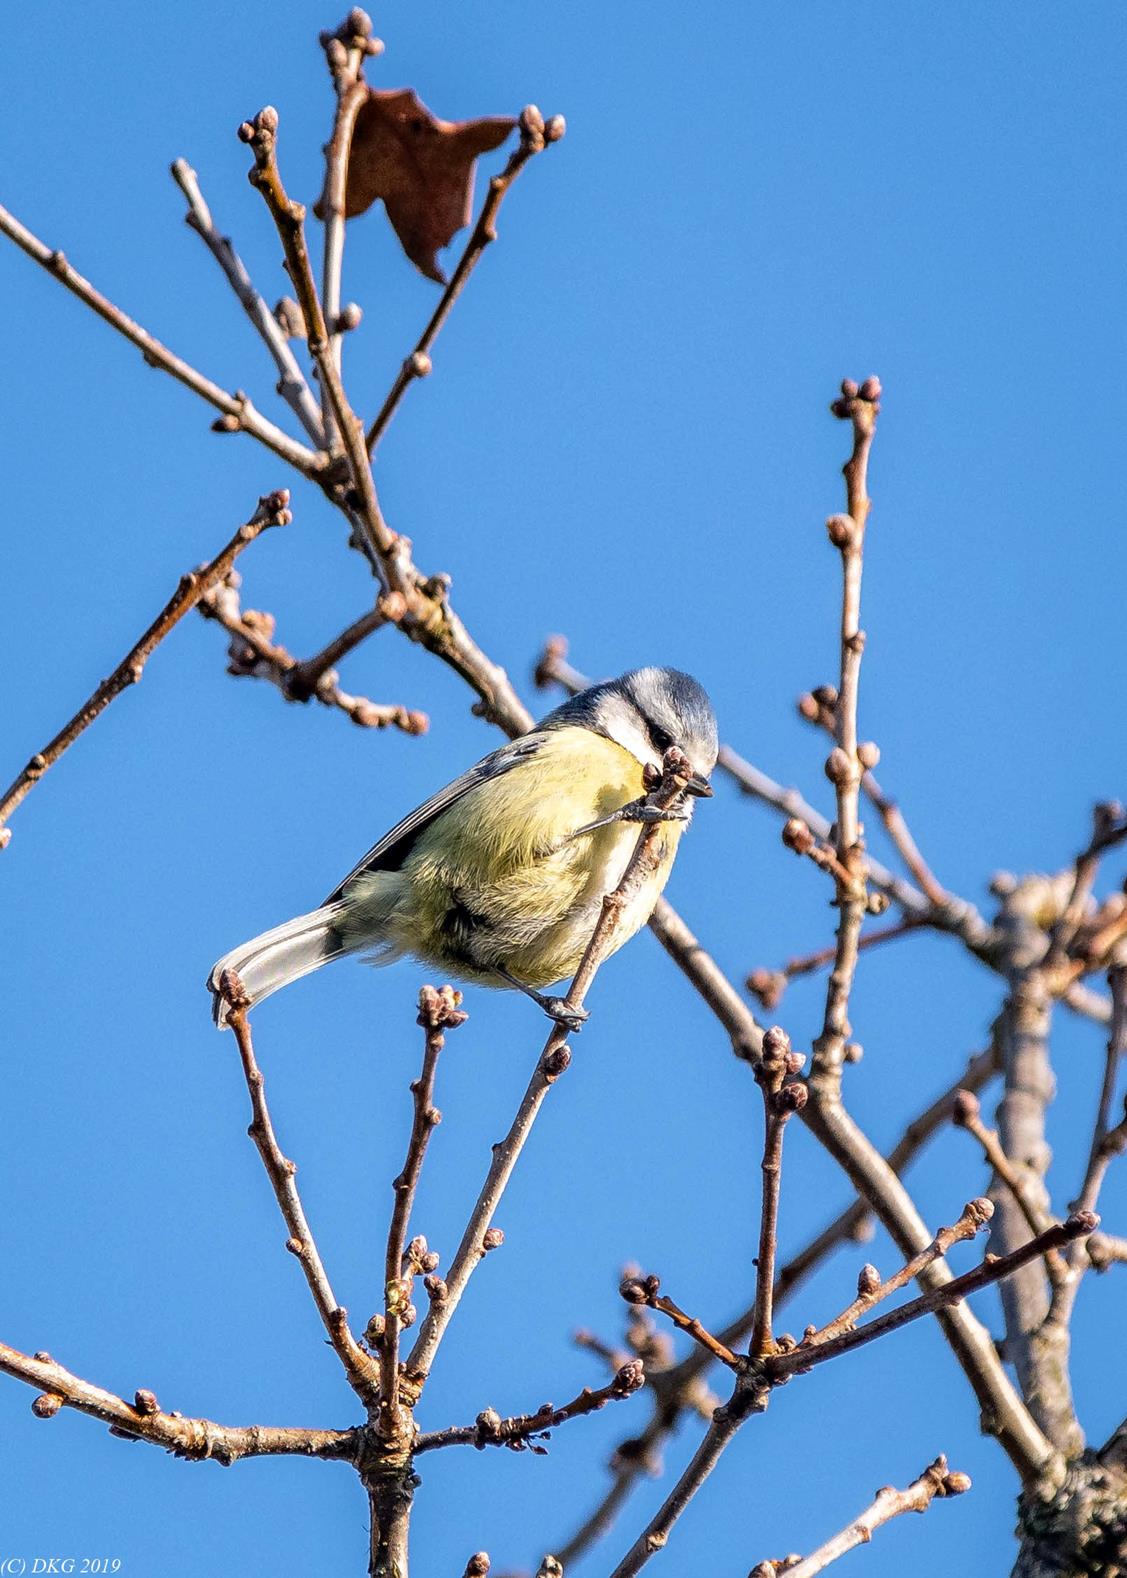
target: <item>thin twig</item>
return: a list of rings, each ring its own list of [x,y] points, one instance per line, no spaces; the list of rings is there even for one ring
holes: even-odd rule
[[[326,167],[324,188],[316,210],[324,225],[322,300],[329,337],[328,351],[339,378],[342,363],[341,287],[345,230],[346,187],[350,151],[357,115],[369,92],[363,77],[364,58],[382,53],[383,43],[372,36],[372,21],[361,8],[354,8],[337,32],[321,35],[335,91],[336,107],[332,132],[325,149]],[[337,434],[331,391],[322,379],[322,416],[331,447],[335,446]]]
[[[1088,1236],[1098,1227],[1099,1219],[1093,1212],[1072,1214],[1064,1223],[1055,1224],[1005,1256],[990,1256],[974,1269],[859,1327],[843,1332],[812,1348],[803,1346],[762,1360],[763,1371],[771,1384],[866,1345],[915,1320],[959,1303],[972,1293],[1005,1279],[1049,1250]]]
[[[632,1395],[646,1383],[644,1369],[640,1360],[634,1359],[626,1362],[607,1385],[594,1389],[586,1387],[566,1405],[558,1408],[547,1402],[534,1413],[503,1418],[493,1409],[483,1410],[473,1425],[453,1427],[419,1436],[414,1449],[417,1454],[448,1446],[470,1444],[481,1450],[488,1446],[501,1446],[516,1450],[539,1450],[535,1444],[560,1424],[602,1409],[608,1402],[622,1400]]]
[[[659,1293],[660,1280],[651,1274],[625,1277],[620,1285],[620,1294],[630,1305],[644,1305],[668,1316],[675,1327],[688,1335],[711,1357],[736,1370],[741,1369],[742,1359],[722,1341],[716,1337],[696,1318],[689,1315],[670,1298]]]
[[[407,1362],[407,1371],[414,1384],[423,1384],[444,1334],[472,1273],[490,1247],[486,1241],[494,1214],[548,1090],[569,1065],[566,1026],[557,1022],[549,1033],[508,1134],[494,1149],[492,1163],[446,1278],[446,1298],[432,1303]],[[663,840],[661,822],[643,828],[617,887],[603,898],[599,919],[563,1002],[567,1011],[581,1010],[591,984],[612,943],[625,907],[655,870]],[[646,802],[662,810],[674,805],[684,791],[687,763],[678,751],[666,751],[661,780],[649,792]]]
[[[431,1133],[441,1119],[433,1100],[438,1059],[445,1045],[445,1031],[459,1027],[469,1017],[461,1010],[462,994],[449,986],[439,989],[427,985],[420,990],[418,1022],[426,1034],[421,1076],[412,1083],[413,1117],[405,1164],[393,1183],[394,1203],[385,1252],[385,1320],[379,1348],[380,1376],[379,1433],[385,1443],[405,1443],[409,1434],[409,1418],[400,1410],[399,1338],[411,1299],[412,1277],[403,1269],[410,1221],[417,1186]]]
[[[940,909],[947,905],[950,896],[935,878],[915,843],[897,803],[883,791],[872,770],[879,753],[870,747],[871,765],[866,765],[859,787],[876,809],[891,841],[920,888],[935,907]],[[838,692],[834,686],[821,686],[799,698],[797,710],[804,719],[826,730],[832,737],[835,733]]]
[[[985,1159],[997,1177],[1009,1190],[1025,1218],[1031,1232],[1039,1233],[1052,1224],[1053,1218],[1043,1209],[1027,1187],[1025,1178],[1005,1153],[996,1131],[988,1130],[981,1119],[979,1102],[972,1092],[961,1090],[956,1095],[952,1111],[953,1122],[971,1134],[981,1147]],[[1045,1263],[1050,1280],[1056,1287],[1067,1274],[1066,1264],[1058,1249],[1046,1253]]]
[[[290,405],[318,450],[325,448],[325,435],[318,407],[286,335],[264,299],[255,288],[248,272],[230,238],[216,230],[210,209],[202,193],[196,172],[184,158],[178,158],[171,166],[171,173],[188,203],[186,222],[201,238],[218,263],[250,320],[263,340],[280,374],[276,392]]]
[[[1045,963],[1047,969],[1052,969],[1062,962],[1085,915],[1103,853],[1127,837],[1127,814],[1118,802],[1099,802],[1092,810],[1092,834],[1088,845],[1076,858],[1071,893],[1050,933],[1050,944]]]
[[[759,1243],[756,1261],[756,1286],[750,1352],[752,1358],[759,1358],[776,1350],[772,1327],[777,1237],[777,1221],[781,1187],[781,1168],[784,1132],[788,1119],[805,1107],[807,1096],[806,1087],[795,1079],[804,1059],[792,1052],[789,1037],[778,1027],[771,1027],[763,1038],[762,1053],[755,1075],[762,1092],[764,1108],[765,1134],[761,1165],[762,1181]]]
[[[11,814],[41,778],[119,693],[140,680],[145,664],[158,645],[211,588],[226,577],[239,554],[266,528],[287,524],[291,519],[288,490],[280,490],[262,497],[252,518],[242,525],[221,552],[202,567],[183,576],[172,598],[111,674],[99,686],[67,724],[28,763],[0,799],[0,850],[10,841],[10,831],[5,825]]]
[[[0,231],[14,241],[23,251],[141,351],[147,364],[165,371],[224,414],[215,428],[222,431],[245,431],[305,475],[317,480],[328,458],[306,447],[262,416],[243,392],[228,393],[171,351],[105,297],[69,264],[63,252],[50,249],[5,209],[0,206]]]
[[[808,1556],[797,1561],[789,1558],[781,1562],[765,1561],[753,1569],[748,1578],[812,1578],[857,1545],[868,1543],[876,1530],[896,1517],[909,1512],[925,1513],[934,1499],[962,1494],[971,1488],[971,1480],[965,1473],[949,1471],[946,1456],[940,1455],[908,1488],[899,1491],[888,1485],[877,1491],[873,1502],[845,1528]]]
[[[977,1198],[967,1203],[958,1221],[951,1226],[940,1228],[932,1242],[890,1277],[883,1280],[873,1265],[865,1265],[859,1274],[857,1296],[841,1314],[821,1328],[808,1330],[800,1347],[804,1350],[819,1346],[854,1328],[859,1317],[919,1276],[927,1267],[945,1255],[954,1244],[973,1238],[991,1218],[994,1208],[987,1198]]]
[[[439,333],[487,246],[497,238],[496,221],[500,207],[516,178],[528,162],[548,145],[559,140],[565,133],[564,117],[556,115],[545,122],[536,106],[527,106],[519,119],[520,144],[510,157],[503,171],[491,179],[480,213],[461,257],[432,316],[412,351],[404,361],[380,410],[368,430],[366,444],[369,455],[373,454],[408,388],[415,381],[429,375],[432,365],[431,352]]]
[[[860,388],[849,379],[842,384],[842,395],[831,408],[835,416],[852,423],[853,450],[844,468],[848,514],[831,517],[827,525],[831,543],[839,550],[842,564],[842,598],[840,628],[840,680],[834,716],[836,743],[825,768],[835,790],[837,812],[835,848],[839,870],[835,872],[836,901],[839,913],[834,964],[828,980],[822,1032],[813,1044],[812,1075],[827,1095],[840,1083],[844,1049],[849,1034],[848,1005],[858,957],[858,941],[867,903],[865,859],[859,821],[859,786],[865,764],[859,751],[857,712],[860,666],[865,637],[860,625],[860,600],[864,539],[871,504],[867,490],[867,468],[882,393],[878,379],[869,377]]]
[[[306,323],[308,347],[344,448],[353,490],[359,502],[355,513],[369,560],[386,589],[407,592],[409,586],[399,561],[400,541],[382,516],[363,439],[362,425],[350,407],[332,354],[324,310],[314,281],[304,227],[305,207],[289,198],[282,181],[276,155],[279,116],[270,105],[239,127],[239,138],[251,147],[255,162],[249,178],[266,202],[282,243],[286,266]]]
[[[379,729],[391,726],[411,735],[425,734],[430,724],[426,714],[399,704],[377,703],[364,696],[354,696],[340,688],[338,673],[324,661],[328,655],[349,651],[387,620],[379,604],[342,632],[324,651],[301,663],[273,639],[274,621],[272,615],[240,607],[238,576],[229,575],[200,599],[199,610],[204,618],[214,620],[230,633],[228,674],[265,680],[274,685],[287,702],[314,701],[341,712],[358,726]],[[389,601],[398,594],[384,594]]]
[[[779,1006],[788,983],[792,980],[811,973],[833,962],[836,950],[834,945],[789,959],[779,971],[759,967],[749,973],[746,980],[747,987],[767,1013],[771,1013]],[[862,934],[858,941],[859,952],[922,930],[923,924],[911,917],[905,917],[897,921]]]
[[[0,1371],[41,1391],[32,1406],[37,1417],[47,1419],[66,1406],[108,1424],[113,1435],[157,1445],[177,1456],[195,1460],[211,1459],[227,1466],[245,1458],[267,1455],[295,1455],[354,1462],[360,1443],[359,1430],[317,1430],[298,1427],[224,1426],[204,1418],[191,1418],[161,1410],[151,1390],[139,1389],[133,1404],[78,1377],[41,1352],[30,1356],[0,1343]]]
[[[230,970],[223,975],[222,991],[229,1008],[228,1023],[235,1035],[252,1108],[252,1122],[248,1131],[258,1150],[290,1234],[286,1247],[298,1259],[327,1334],[354,1391],[368,1406],[374,1402],[377,1390],[377,1376],[373,1360],[360,1348],[349,1328],[346,1309],[337,1302],[306,1217],[295,1181],[296,1165],[284,1156],[276,1138],[266,1100],[263,1077],[256,1061],[248,1016],[248,1000],[239,978]]]

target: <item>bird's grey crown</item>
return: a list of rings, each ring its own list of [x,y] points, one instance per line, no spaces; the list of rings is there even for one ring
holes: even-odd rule
[[[717,724],[712,705],[703,687],[692,676],[671,667],[644,667],[592,686],[566,701],[542,720],[541,728],[577,726],[591,728],[619,742],[645,762],[659,764],[667,746],[675,745],[685,753],[696,771],[707,777],[715,764],[718,750]]]

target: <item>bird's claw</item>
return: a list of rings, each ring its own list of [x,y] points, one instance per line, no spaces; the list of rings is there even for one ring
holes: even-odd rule
[[[536,999],[547,1016],[573,1034],[578,1033],[589,1018],[589,1011],[572,1005],[564,998],[556,996],[541,996]]]

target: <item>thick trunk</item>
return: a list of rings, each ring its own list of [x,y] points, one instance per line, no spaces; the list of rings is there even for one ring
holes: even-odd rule
[[[1102,1465],[1094,1454],[1087,1453],[1071,1465],[1063,1484],[1049,1500],[1041,1500],[1030,1491],[1019,1499],[1018,1533],[1022,1543],[1011,1578],[1127,1578],[1127,1470]]]

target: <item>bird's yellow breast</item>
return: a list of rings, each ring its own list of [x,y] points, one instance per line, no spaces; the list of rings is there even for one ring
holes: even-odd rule
[[[641,763],[622,746],[585,728],[556,729],[529,759],[468,791],[423,831],[399,873],[374,873],[371,898],[383,912],[378,919],[367,898],[363,907],[372,914],[374,940],[394,954],[410,953],[484,983],[503,984],[493,973],[500,967],[528,986],[544,987],[573,973],[594,928],[602,898],[619,882],[640,831],[638,823],[618,822],[576,838],[578,830],[639,798],[645,792]],[[662,825],[659,869],[622,919],[614,939],[617,948],[647,920],[670,870],[683,824]]]

